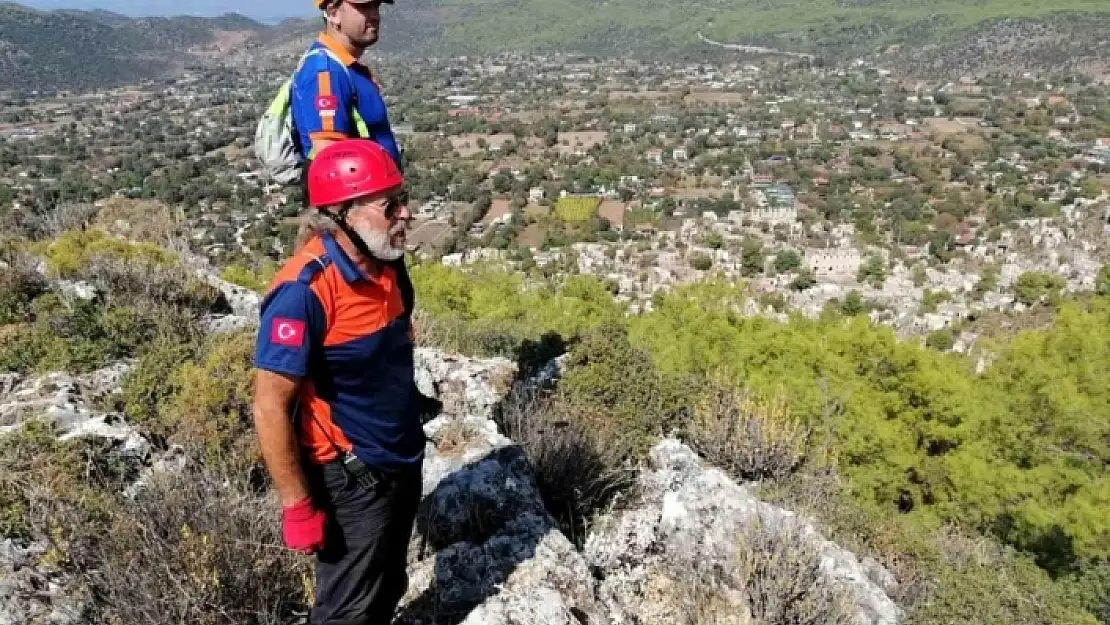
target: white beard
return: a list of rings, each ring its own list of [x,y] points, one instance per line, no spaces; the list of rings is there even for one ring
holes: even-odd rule
[[[379,260],[386,261],[392,261],[400,258],[404,255],[405,251],[404,247],[394,247],[391,243],[391,238],[389,230],[383,230],[363,228],[356,228],[355,231],[364,242],[373,256]],[[397,228],[398,231],[402,228]]]

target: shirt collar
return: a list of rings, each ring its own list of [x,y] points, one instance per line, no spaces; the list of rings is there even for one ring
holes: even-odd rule
[[[336,265],[341,275],[348,284],[364,281],[376,282],[375,278],[371,276],[365,271],[353,260],[349,257],[344,249],[340,246],[331,233],[322,233],[322,238],[326,252]]]
[[[321,32],[317,39],[318,43],[332,52],[348,67],[355,65],[357,60],[340,42],[325,32]]]

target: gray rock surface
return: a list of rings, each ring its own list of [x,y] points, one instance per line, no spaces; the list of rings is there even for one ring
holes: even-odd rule
[[[62,440],[86,437],[98,437],[122,442],[121,452],[144,459],[151,451],[150,445],[133,426],[128,425],[122,414],[95,410],[90,404],[100,397],[118,390],[122,378],[131,367],[131,363],[121,362],[82,376],[77,376],[62,372],[54,372],[36,377],[24,378],[15,374],[6,374],[0,381],[0,435],[19,429],[28,419],[40,419],[53,424]]]
[[[255,323],[258,317],[262,296],[254,291],[227,281],[218,276],[218,269],[214,268],[206,258],[194,254],[184,253],[181,257],[182,262],[189,266],[196,276],[211,286],[219,290],[227,301],[234,315],[248,319]]]
[[[752,539],[789,541],[792,552],[812,554],[818,580],[830,588],[846,591],[852,604],[850,611],[856,623],[872,625],[894,625],[901,617],[899,609],[883,590],[894,578],[874,561],[864,565],[851,553],[824,539],[811,524],[788,511],[759,500],[750,486],[738,485],[721,470],[705,465],[691,449],[677,440],[669,439],[659,442],[650,452],[650,466],[640,476],[641,500],[629,510],[602,518],[586,541],[585,553],[589,563],[600,571],[604,579],[599,585],[598,596],[610,607],[615,623],[668,622],[666,602],[673,602],[674,596],[663,591],[658,602],[645,600],[645,589],[674,585],[667,578],[686,572],[723,571],[725,596],[744,591],[742,580],[728,580],[737,563],[753,548]]]
[[[604,612],[594,599],[592,576],[584,559],[558,530],[553,519],[545,509],[523,451],[499,433],[495,424],[486,417],[505,393],[516,368],[507,360],[475,360],[421,349],[418,353],[421,391],[444,402],[444,414],[424,425],[428,440],[424,468],[423,495],[411,557],[410,587],[403,603],[402,622],[435,623],[461,616],[467,625],[525,623],[560,625],[580,622],[574,614],[585,615],[594,623],[602,623]]]
[[[490,418],[494,406],[505,396],[517,372],[516,363],[504,358],[477,359],[451,354],[447,354],[428,348],[419,348],[415,350],[416,385],[425,396],[439,399],[444,403],[443,414]]]
[[[44,558],[49,552],[48,544],[41,542],[24,543],[10,539],[0,540],[0,625],[27,625],[31,623],[40,623],[44,625],[77,625],[81,623],[82,607],[76,592],[63,573],[44,563]]]

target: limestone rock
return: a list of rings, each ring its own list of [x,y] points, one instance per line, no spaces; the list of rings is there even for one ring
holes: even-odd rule
[[[45,542],[22,542],[10,539],[0,540],[0,625],[25,625],[29,623],[42,623],[52,625],[76,625],[81,622],[83,610],[79,595],[64,574],[42,563],[49,550]]]
[[[591,622],[601,622],[603,612],[594,599],[593,582],[587,563],[558,529],[543,504],[523,451],[499,433],[492,421],[483,418],[442,416],[424,426],[429,439],[424,470],[423,499],[417,521],[415,551],[410,569],[410,588],[403,604],[401,622],[434,623],[450,614],[465,615],[464,623],[526,623],[560,625],[577,622],[582,614]]]
[[[118,390],[121,378],[132,365],[125,363],[117,363],[83,376],[76,376],[60,371],[28,379],[7,377],[0,382],[0,388],[7,390],[0,395],[0,435],[17,430],[29,419],[41,419],[53,424],[62,440],[87,437],[98,437],[122,442],[121,453],[138,458],[145,458],[151,450],[149,442],[118,413],[99,412],[89,405],[97,397]]]
[[[84,281],[58,280],[56,283],[56,288],[61,295],[68,298],[90,301],[95,300],[98,295],[97,289],[94,285]]]
[[[235,314],[227,315],[209,315],[204,318],[202,322],[205,331],[211,334],[219,334],[232,332],[243,329],[252,328],[257,325],[257,318],[248,317]]]
[[[416,348],[414,356],[416,385],[424,395],[443,401],[443,414],[491,418],[494,408],[506,394],[517,371],[516,363],[504,358],[478,359],[452,354],[447,354],[430,348]]]
[[[757,547],[743,544],[751,536],[762,536],[787,541],[812,555],[816,571],[801,571],[828,586],[848,593],[854,622],[869,625],[895,625],[902,615],[882,586],[894,584],[892,576],[875,563],[861,564],[855,556],[824,539],[812,525],[788,511],[760,501],[749,487],[738,485],[719,469],[704,466],[697,454],[681,443],[670,438],[657,444],[650,453],[651,467],[640,475],[641,502],[627,511],[602,519],[586,543],[586,558],[604,577],[598,588],[599,598],[610,607],[614,623],[659,622],[671,620],[662,616],[674,596],[654,602],[644,600],[644,589],[660,583],[659,578],[675,571],[723,571],[725,582],[739,559]],[[730,580],[735,584],[721,589],[724,593],[744,591],[741,580]]]

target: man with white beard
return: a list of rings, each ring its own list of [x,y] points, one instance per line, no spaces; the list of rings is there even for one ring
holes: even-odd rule
[[[416,406],[412,336],[394,261],[403,256],[410,213],[402,198],[404,178],[388,150],[368,139],[346,139],[324,146],[309,164],[306,176],[309,208],[294,256],[279,269],[262,304],[255,359],[254,419],[263,459],[282,501],[282,537],[289,548],[317,555],[315,601],[308,617],[311,625],[359,625],[390,622],[407,585],[406,554],[421,493],[421,470],[425,440]]]

